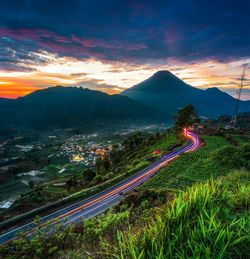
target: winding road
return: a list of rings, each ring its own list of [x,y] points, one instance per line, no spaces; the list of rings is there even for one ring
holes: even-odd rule
[[[184,130],[184,134],[189,141],[187,145],[177,149],[161,157],[161,159],[148,167],[123,181],[89,198],[59,210],[46,216],[42,217],[39,223],[39,229],[43,230],[47,233],[54,231],[54,226],[59,223],[63,223],[64,226],[82,221],[84,219],[88,219],[101,213],[120,201],[123,197],[123,195],[134,189],[141,184],[153,176],[170,162],[182,154],[186,152],[194,151],[199,148],[200,144],[199,137],[190,130]],[[36,228],[38,225],[32,222],[15,228],[0,235],[0,245],[3,245],[15,239],[18,233],[22,232],[31,239],[36,232]]]

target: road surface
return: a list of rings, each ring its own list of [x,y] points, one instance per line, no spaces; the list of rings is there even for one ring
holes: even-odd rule
[[[101,213],[120,201],[124,197],[122,196],[132,190],[153,176],[170,162],[182,154],[186,152],[194,151],[200,147],[200,139],[192,131],[186,130],[184,133],[190,141],[186,146],[177,149],[163,156],[160,160],[125,180],[89,198],[59,210],[41,218],[39,222],[39,229],[43,230],[47,233],[54,231],[54,226],[59,223],[63,223],[64,226],[82,221],[84,219],[90,218]],[[17,227],[0,235],[0,245],[3,245],[15,239],[18,233],[22,232],[23,233],[30,238],[36,233],[35,228],[38,226],[31,222],[19,227]]]

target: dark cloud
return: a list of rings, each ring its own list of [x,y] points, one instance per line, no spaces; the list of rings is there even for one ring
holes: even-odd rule
[[[72,73],[71,72],[70,77],[76,77],[77,78],[82,76],[86,76],[89,74],[85,73]]]
[[[30,42],[24,42],[20,40],[16,40],[15,36],[11,37],[7,37],[3,36],[4,37],[0,37],[0,69],[13,71],[29,71],[34,70],[26,65],[30,65],[45,64],[50,62],[50,59],[46,58],[45,55],[38,55],[43,53],[43,51],[37,48],[37,44]],[[1,28],[0,32],[1,34]],[[3,34],[6,35],[6,33]]]
[[[50,0],[36,1],[2,0],[0,6],[0,29],[1,43],[4,49],[8,48],[16,52],[14,56],[10,56],[10,51],[1,52],[1,59],[30,62],[43,62],[38,57],[27,55],[31,52],[44,50],[52,52],[62,56],[70,56],[78,58],[94,57],[101,60],[118,61],[141,63],[149,61],[169,58],[180,59],[187,62],[210,59],[222,61],[244,58],[250,56],[250,32],[248,26],[250,22],[250,6],[249,1],[215,0],[193,0],[185,1],[179,0],[137,1],[133,0],[123,1],[112,0],[100,1],[92,0],[76,1]],[[6,61],[4,66],[8,67],[12,61]]]
[[[77,86],[84,87],[82,88],[87,88],[97,90],[103,90],[107,91],[114,90],[114,88],[121,90],[125,90],[122,88],[117,86],[105,84],[102,80],[95,79],[89,78],[87,78],[77,83]]]

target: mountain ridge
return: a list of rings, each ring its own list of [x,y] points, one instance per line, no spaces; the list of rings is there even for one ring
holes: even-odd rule
[[[0,126],[11,126],[17,128],[30,128],[39,130],[43,129],[54,128],[80,127],[98,123],[117,123],[129,121],[134,122],[142,121],[155,122],[164,120],[165,113],[122,95],[109,95],[99,91],[73,87],[52,87],[43,90],[39,90],[20,98],[11,100],[6,102],[0,102],[0,109],[3,111],[0,115]]]
[[[129,97],[134,100],[142,102],[153,107],[172,114],[176,113],[178,109],[186,105],[190,104],[194,105],[199,115],[210,117],[214,118],[226,114],[231,115],[235,112],[236,99],[226,93],[215,87],[210,88],[203,90],[192,86],[186,83],[168,71],[158,71],[150,77],[142,82],[122,92],[121,94]],[[240,101],[239,112],[245,112],[250,111],[250,101]]]
[[[133,122],[171,122],[178,109],[183,107],[188,104],[193,104],[199,115],[214,118],[224,114],[231,115],[235,112],[236,99],[225,93],[215,87],[204,90],[193,87],[183,81],[168,71],[158,71],[154,75],[131,88],[124,91],[120,94],[112,95],[99,91],[80,87],[65,87],[61,86],[51,87],[33,92],[25,96],[16,99],[0,98],[0,126],[3,128],[15,128],[44,130],[52,128],[88,127],[92,124],[110,125],[114,123]],[[240,108],[239,112],[250,112],[250,101],[240,101]]]

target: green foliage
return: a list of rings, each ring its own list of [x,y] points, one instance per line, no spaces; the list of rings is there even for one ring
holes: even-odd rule
[[[41,230],[37,228],[31,240],[27,238],[24,234],[20,233],[17,239],[12,242],[12,251],[13,252],[9,253],[8,249],[2,248],[0,251],[0,258],[8,258],[12,259],[19,258],[27,259],[25,258],[46,258],[54,256],[62,248],[66,249],[75,247],[80,245],[79,240],[80,242],[80,234],[74,231],[73,227],[63,228],[63,224],[58,224],[53,227],[56,229],[56,233],[52,236],[47,235],[51,230],[49,225],[45,226]]]
[[[32,190],[33,189],[35,185],[34,181],[30,180],[29,182],[29,186]]]
[[[199,121],[199,119],[196,113],[193,105],[189,104],[181,109],[179,109],[175,117],[175,123],[174,127],[177,132],[179,132],[184,128],[193,125],[194,123]]]
[[[36,237],[31,241],[22,236],[14,242],[12,250],[4,249],[0,250],[0,257],[9,258],[30,258],[30,254],[36,258],[114,258],[243,258],[247,258],[250,245],[249,232],[250,188],[249,183],[250,179],[249,168],[249,144],[234,147],[221,136],[203,136],[207,144],[195,153],[187,153],[171,163],[168,167],[160,172],[148,182],[130,194],[117,206],[98,217],[89,220],[70,228],[64,229],[59,225],[55,235],[46,238],[43,232],[38,231]],[[141,142],[132,154],[122,152],[122,164],[120,168],[132,173],[148,163],[147,159],[154,149],[163,149],[169,144],[176,145],[176,137],[171,134],[162,134]],[[117,172],[110,171],[103,176],[97,175],[92,171],[90,175],[94,182],[100,182],[114,176]],[[169,188],[175,188],[184,190],[173,193]],[[116,157],[116,163],[121,164],[121,160]],[[86,181],[86,171],[81,177]],[[217,180],[208,180],[212,177]]]
[[[120,206],[110,210],[105,214],[87,221],[74,227],[63,229],[61,224],[57,226],[56,234],[50,237],[46,237],[44,232],[38,231],[36,237],[30,241],[22,235],[14,242],[11,255],[8,249],[1,249],[0,255],[5,258],[30,258],[30,254],[37,258],[61,257],[58,255],[65,255],[61,258],[110,258],[114,255],[118,258],[161,258],[186,258],[187,254],[191,258],[210,258],[239,257],[244,258],[249,252],[249,226],[247,222],[247,212],[250,208],[249,184],[250,176],[247,171],[235,171],[215,181],[211,180],[202,184],[196,184],[173,200],[173,196],[162,191],[148,191],[131,193]],[[159,205],[167,201],[166,205],[159,209],[152,209],[151,206]]]
[[[200,137],[204,140],[204,142],[205,146],[199,149],[196,153],[209,153],[213,152],[217,149],[222,147],[230,145],[230,143],[222,136],[218,136],[214,135],[208,136],[204,135]]]
[[[96,175],[94,170],[88,169],[87,169],[84,174],[84,178],[89,182],[91,182],[94,178]]]
[[[123,145],[125,149],[125,150],[129,151],[133,150],[137,148],[141,145],[143,144],[144,140],[143,135],[142,137],[142,133],[138,132],[134,134],[124,140]]]
[[[240,147],[228,146],[222,148],[218,150],[214,153],[214,160],[222,166],[229,168],[240,168],[244,167],[250,169],[249,165],[250,149],[250,144],[246,144]]]
[[[128,167],[128,169],[129,167],[128,172],[136,172],[141,170],[145,168],[151,164],[147,161],[141,161],[137,163],[136,161],[132,161],[132,165]]]
[[[20,193],[31,190],[30,189],[29,186],[28,186],[24,184],[19,180],[5,184],[1,184],[0,187],[0,194],[3,199],[8,198],[12,195],[16,193]]]
[[[100,157],[96,162],[96,170],[97,174],[104,176],[110,169],[111,167],[111,162],[108,156],[104,155],[101,159]]]
[[[130,213],[129,209],[119,213],[114,213],[114,212],[111,208],[107,214],[98,218],[87,221],[84,224],[85,232],[84,239],[88,242],[94,238],[97,239],[104,236],[107,234],[111,235],[111,232],[116,233],[116,231],[119,226],[120,225],[127,224]]]
[[[207,136],[202,138],[204,138],[206,142],[205,146],[201,147],[198,151],[184,154],[174,161],[170,163],[170,164],[151,179],[144,184],[140,189],[153,188],[157,189],[158,188],[184,189],[189,186],[198,181],[206,181],[212,177],[216,177],[227,174],[231,168],[220,163],[220,159],[216,159],[216,154],[225,148],[229,147],[230,148],[229,144],[223,137],[219,136]],[[240,147],[236,148],[240,150]]]
[[[114,247],[113,248],[118,258],[214,258],[236,258],[234,257],[246,258],[250,252],[249,224],[247,222],[247,211],[250,207],[249,192],[249,184],[243,184],[233,189],[229,189],[226,183],[220,180],[216,181],[211,180],[202,184],[196,184],[183,193],[169,206],[164,206],[151,222],[148,228],[142,230],[137,234],[119,232],[118,237],[118,249]],[[239,213],[239,207],[244,210]]]

